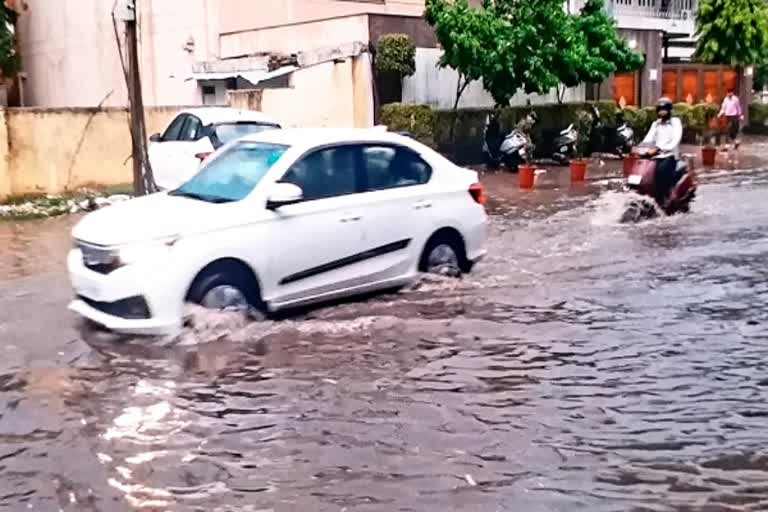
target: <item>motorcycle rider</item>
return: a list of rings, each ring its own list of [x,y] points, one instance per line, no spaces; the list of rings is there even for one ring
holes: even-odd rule
[[[648,133],[642,143],[654,146],[650,153],[657,161],[655,178],[656,200],[663,205],[677,180],[677,165],[680,155],[680,148],[683,132],[683,127],[680,119],[672,116],[673,102],[668,98],[662,96],[656,104],[657,120],[653,122]]]

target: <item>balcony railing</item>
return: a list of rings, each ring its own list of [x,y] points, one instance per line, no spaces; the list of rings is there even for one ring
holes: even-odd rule
[[[693,20],[696,11],[698,0],[609,0],[606,4],[609,11],[615,16],[632,16],[676,20]]]

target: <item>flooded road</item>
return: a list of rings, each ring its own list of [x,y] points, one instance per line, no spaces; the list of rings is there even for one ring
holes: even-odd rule
[[[628,511],[736,511],[768,509],[768,172],[712,172],[704,181],[693,214],[629,227],[615,224],[625,198],[606,180],[569,192],[551,187],[521,195],[512,176],[498,175],[485,179],[492,195],[490,257],[462,282],[430,280],[399,294],[319,309],[299,318],[253,327],[227,326],[238,335],[215,342],[166,347],[147,343],[82,342],[64,309],[70,293],[62,270],[71,219],[14,225],[0,223],[0,275],[11,275],[0,283],[0,335],[5,356],[0,365],[0,510],[72,511],[157,510],[208,511]]]

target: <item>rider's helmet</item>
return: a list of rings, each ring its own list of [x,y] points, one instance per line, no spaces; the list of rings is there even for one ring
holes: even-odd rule
[[[657,116],[661,119],[665,121],[670,119],[672,115],[673,103],[671,99],[667,97],[663,97],[658,100],[656,107]]]

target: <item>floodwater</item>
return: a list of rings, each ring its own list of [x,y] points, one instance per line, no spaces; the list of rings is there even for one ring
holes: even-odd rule
[[[615,224],[625,199],[614,182],[602,179],[568,192],[555,183],[521,195],[511,175],[488,176],[492,232],[489,258],[462,282],[429,279],[399,294],[328,307],[279,322],[245,327],[229,318],[200,316],[198,329],[176,346],[80,337],[64,308],[69,295],[62,267],[72,218],[21,224],[0,223],[0,275],[11,276],[0,283],[0,473],[0,510],[71,511],[576,511],[768,511],[768,172],[735,170],[706,175],[693,214],[629,227]]]

